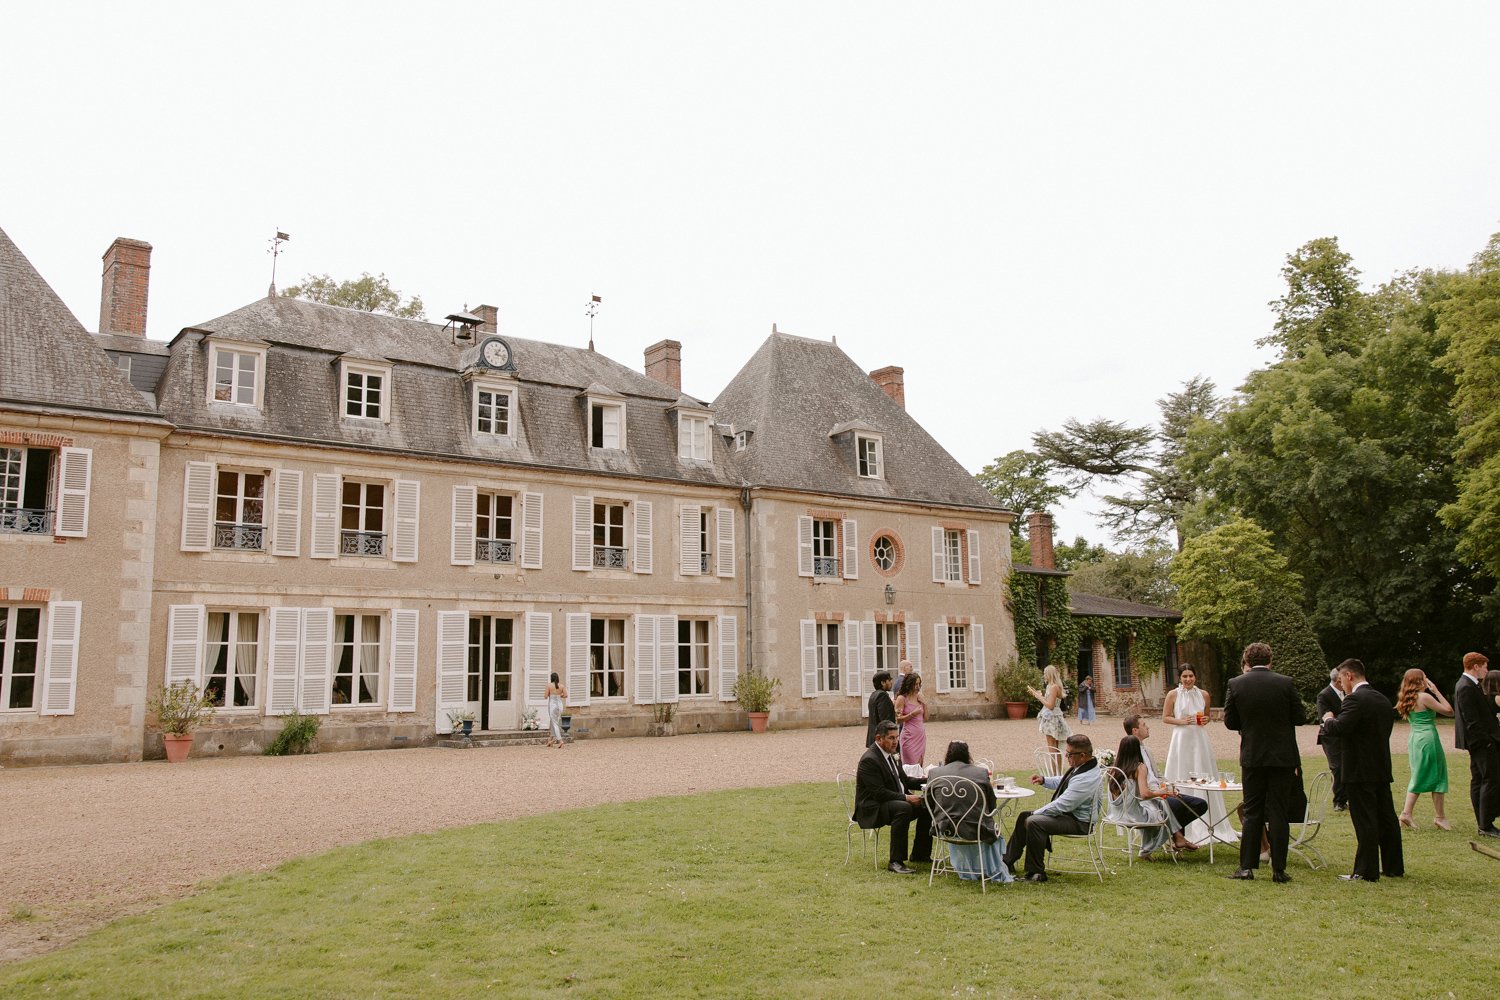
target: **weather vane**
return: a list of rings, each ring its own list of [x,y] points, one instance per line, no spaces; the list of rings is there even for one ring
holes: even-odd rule
[[[271,245],[268,251],[273,257],[272,273],[268,296],[276,297],[276,264],[280,249],[280,245],[290,239],[288,234],[277,230],[272,240],[268,241]]]
[[[593,322],[602,301],[602,297],[596,294],[591,296],[590,300],[586,307],[586,314],[589,319],[589,339],[588,350],[594,351]]]

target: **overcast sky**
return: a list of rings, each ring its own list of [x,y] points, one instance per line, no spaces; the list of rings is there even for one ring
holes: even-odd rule
[[[588,295],[604,297],[595,330],[599,350],[639,369],[644,346],[668,336],[684,343],[684,389],[712,399],[772,329],[836,341],[862,367],[905,366],[908,409],[971,471],[1071,416],[1152,421],[1156,400],[1198,373],[1231,388],[1258,363],[1284,256],[1315,236],[1336,235],[1372,283],[1410,267],[1462,267],[1500,225],[1500,135],[1496,106],[1500,5],[1489,3],[754,3],[31,4],[7,7],[0,35],[0,223],[89,329],[98,327],[100,255],[121,234],[153,243],[149,335],[159,340],[264,296],[271,275],[266,241],[278,228],[292,235],[278,272],[282,287],[309,273],[384,272],[402,292],[421,294],[431,319],[482,301],[499,306],[502,334],[584,345]],[[1059,532],[1097,536],[1087,498],[1061,509]]]

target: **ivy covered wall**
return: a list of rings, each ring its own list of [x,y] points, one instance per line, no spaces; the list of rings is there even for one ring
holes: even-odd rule
[[[1071,614],[1067,577],[1014,572],[1009,579],[1009,601],[1014,623],[1018,655],[1023,664],[1040,665],[1037,651],[1051,643],[1050,661],[1070,667],[1076,663],[1081,643],[1088,638],[1101,640],[1111,656],[1121,640],[1129,644],[1137,676],[1152,677],[1163,667],[1168,644],[1172,639],[1175,623],[1168,619],[1081,615]]]

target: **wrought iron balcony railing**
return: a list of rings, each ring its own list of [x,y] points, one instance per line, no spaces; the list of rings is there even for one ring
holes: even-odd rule
[[[373,532],[342,530],[340,541],[340,555],[381,557],[385,555],[386,534],[382,532]]]
[[[835,556],[814,556],[814,577],[839,577],[839,559]]]
[[[0,508],[0,533],[39,534],[49,534],[52,529],[53,509],[9,508]]]
[[[244,523],[215,522],[214,547],[221,549],[248,550],[258,551],[264,548],[264,525]]]
[[[628,568],[628,548],[611,546],[601,546],[595,545],[593,549],[593,565],[597,568],[622,569]]]
[[[514,562],[514,544],[512,540],[486,539],[478,539],[476,543],[475,556],[477,562],[502,563],[508,564]]]

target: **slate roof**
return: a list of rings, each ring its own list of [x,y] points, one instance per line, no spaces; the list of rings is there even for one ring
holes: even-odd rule
[[[739,429],[754,428],[745,450],[732,456],[741,479],[754,484],[844,496],[924,502],[999,510],[1002,506],[898,404],[869,378],[868,374],[832,343],[773,332],[713,403],[716,420]],[[854,429],[866,426],[881,435],[884,479],[859,477],[854,450]]]
[[[723,440],[714,438],[714,464],[679,461],[671,407],[679,400],[678,392],[593,351],[501,334],[513,350],[519,394],[514,444],[507,447],[471,434],[469,391],[459,374],[476,353],[469,343],[454,344],[440,325],[281,297],[263,299],[182,332],[174,341],[159,395],[161,410],[181,426],[334,445],[721,485],[740,485],[729,469]],[[258,414],[233,405],[207,401],[207,335],[268,345],[264,406]],[[390,421],[340,419],[339,356],[346,355],[392,361]],[[583,393],[593,385],[626,400],[626,451],[595,450],[587,446],[587,401]]]
[[[152,417],[155,413],[4,231],[0,229],[0,400],[56,408]]]
[[[1150,618],[1180,620],[1183,615],[1178,611],[1158,606],[1084,593],[1070,592],[1070,611],[1077,615],[1142,618]]]

